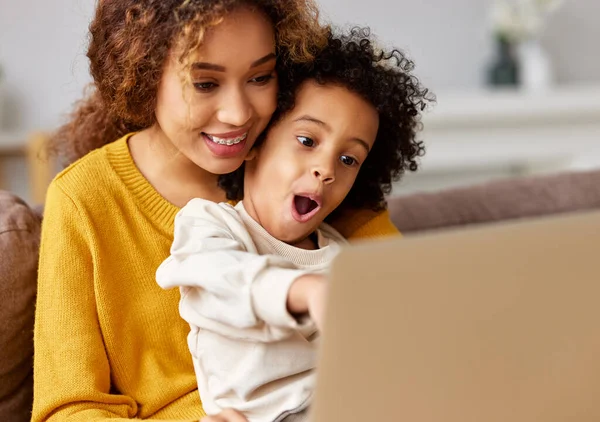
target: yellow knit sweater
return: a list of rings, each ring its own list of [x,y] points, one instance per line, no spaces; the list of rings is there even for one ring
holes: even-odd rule
[[[42,231],[35,332],[34,395],[33,421],[91,421],[140,419],[196,421],[204,415],[198,393],[194,371],[186,340],[189,328],[178,314],[179,293],[177,289],[164,291],[155,282],[155,270],[168,255],[173,236],[173,220],[179,209],[159,195],[135,167],[125,137],[91,153],[59,174],[49,188]],[[371,237],[397,233],[386,213],[371,215],[366,213],[345,219],[337,228],[348,237]]]

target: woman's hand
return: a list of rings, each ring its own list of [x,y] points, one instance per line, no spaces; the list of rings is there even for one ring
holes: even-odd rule
[[[207,416],[201,419],[200,422],[249,422],[242,414],[235,410],[231,409],[227,409],[222,411],[218,415]]]

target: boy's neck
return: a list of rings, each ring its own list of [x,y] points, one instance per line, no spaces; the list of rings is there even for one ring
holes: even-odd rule
[[[316,232],[312,232],[314,233],[309,234],[306,238],[300,241],[294,243],[289,245],[299,248],[307,250],[312,250],[319,249],[318,242],[318,236]]]
[[[256,214],[255,210],[251,202],[242,200],[240,202],[243,207],[245,211],[251,219],[259,225],[261,225],[266,232],[276,239],[289,245],[300,249],[309,250],[314,250],[319,249],[318,238],[318,233],[315,231],[307,235],[302,239],[292,242],[286,242],[269,233],[267,229],[262,226]]]

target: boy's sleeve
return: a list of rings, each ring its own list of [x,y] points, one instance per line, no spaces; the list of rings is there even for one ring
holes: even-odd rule
[[[187,322],[194,326],[214,331],[231,338],[253,339],[259,341],[274,341],[289,336],[292,330],[300,327],[299,322],[287,312],[287,297],[291,284],[307,271],[295,269],[292,263],[281,257],[273,255],[259,255],[256,251],[247,249],[247,245],[254,245],[238,215],[219,204],[195,198],[181,210],[175,220],[175,231],[171,254],[159,267],[156,274],[158,284],[163,288],[181,287],[180,313]]]

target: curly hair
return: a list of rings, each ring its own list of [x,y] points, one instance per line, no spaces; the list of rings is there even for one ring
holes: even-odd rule
[[[313,59],[315,54],[326,43],[327,29],[318,22],[318,10],[313,0],[111,0],[97,2],[95,16],[90,25],[90,39],[87,53],[93,82],[87,94],[76,106],[68,122],[55,133],[49,145],[50,153],[61,157],[67,164],[76,160],[92,150],[114,141],[130,132],[148,128],[155,123],[155,107],[158,88],[167,56],[174,43],[181,40],[183,51],[180,61],[185,64],[188,55],[200,46],[206,29],[217,24],[232,10],[241,6],[249,6],[264,13],[274,25],[278,62],[305,62]]]
[[[278,108],[263,135],[256,141],[255,148],[264,140],[269,129],[294,108],[297,93],[303,83],[310,79],[321,85],[333,84],[344,87],[360,96],[375,107],[379,116],[379,126],[374,145],[362,166],[352,188],[338,210],[357,209],[370,209],[378,211],[386,207],[385,197],[391,190],[392,182],[400,179],[406,170],[415,171],[419,168],[418,158],[426,152],[422,141],[417,140],[417,133],[422,129],[421,112],[436,99],[412,73],[415,64],[401,51],[395,48],[388,51],[378,49],[368,28],[355,27],[348,34],[339,36],[329,33],[327,44],[311,63],[293,64],[279,63],[279,81]],[[225,191],[229,200],[239,200],[243,199],[243,167],[232,173],[220,176],[218,185]]]

